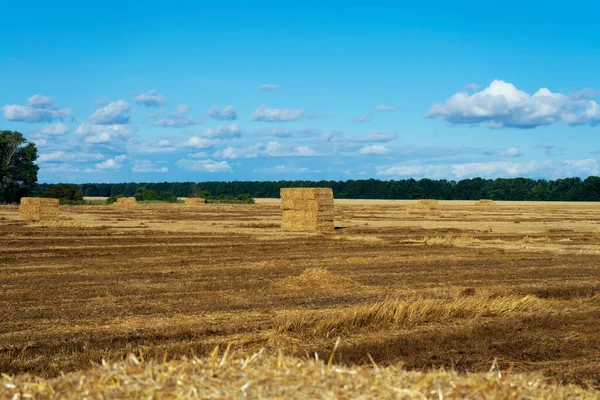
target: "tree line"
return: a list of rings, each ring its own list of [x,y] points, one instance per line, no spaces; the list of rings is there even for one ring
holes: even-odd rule
[[[159,193],[170,193],[178,197],[186,197],[203,195],[220,196],[238,196],[246,193],[254,197],[275,198],[279,197],[279,189],[287,187],[332,187],[336,198],[359,199],[411,199],[468,200],[486,199],[524,201],[600,201],[600,177],[592,176],[585,179],[575,177],[553,180],[522,178],[504,178],[490,179],[476,178],[457,181],[449,180],[416,179],[393,180],[386,181],[374,179],[338,181],[253,181],[207,182],[117,183],[87,183],[74,185],[75,189],[87,196],[98,196],[105,197],[120,195],[133,198],[141,187]],[[33,195],[40,195],[52,189],[53,184],[36,184],[33,189]]]

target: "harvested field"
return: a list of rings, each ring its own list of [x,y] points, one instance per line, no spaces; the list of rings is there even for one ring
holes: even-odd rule
[[[106,206],[60,206],[60,213],[68,225],[21,221],[16,206],[0,206],[0,374],[30,373],[51,379],[63,372],[75,372],[58,380],[76,379],[79,370],[94,368],[89,374],[96,377],[104,367],[91,367],[103,359],[110,363],[125,360],[131,352],[146,359],[168,360],[209,356],[217,344],[239,357],[247,357],[264,348],[265,359],[260,365],[276,362],[278,352],[304,359],[315,354],[328,361],[337,338],[341,339],[332,360],[339,369],[363,367],[357,375],[373,373],[372,362],[381,367],[402,363],[406,370],[428,371],[441,367],[459,372],[485,373],[495,364],[500,371],[541,375],[556,383],[574,383],[590,390],[600,386],[600,267],[600,203],[524,203],[496,202],[490,209],[477,209],[472,202],[439,202],[440,214],[409,215],[405,210],[410,201],[335,201],[336,230],[329,234],[282,231],[280,201],[266,200],[253,205],[206,204],[192,210],[182,204],[146,205],[129,214]],[[413,378],[423,387],[440,380],[458,379],[452,374],[434,373]],[[115,367],[134,375],[141,371],[127,363]],[[173,360],[173,370],[192,368]],[[15,385],[23,385],[32,378],[14,378]],[[473,375],[474,382],[483,382],[485,375]],[[514,382],[532,381],[517,374]],[[60,386],[59,380],[43,384]]]

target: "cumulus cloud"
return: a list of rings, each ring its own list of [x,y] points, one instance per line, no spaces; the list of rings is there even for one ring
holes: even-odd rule
[[[218,151],[214,153],[214,157],[219,158],[231,159],[244,158],[271,157],[299,157],[316,156],[319,154],[311,148],[307,146],[285,145],[275,141],[271,141],[266,144],[260,143],[251,146],[239,148],[229,147]]]
[[[95,167],[100,170],[117,170],[121,168],[122,166],[116,158],[110,158],[102,162],[95,164]]]
[[[534,148],[543,149],[546,156],[553,157],[557,155],[557,151],[556,147],[552,144],[548,142],[538,144]]]
[[[269,168],[264,168],[255,170],[255,172],[266,173],[277,173],[275,174],[284,173],[289,174],[296,173],[321,172],[316,170],[312,171],[308,168],[302,167],[297,167],[285,165],[281,165]]]
[[[113,124],[115,125],[97,125],[84,123],[78,126],[75,134],[83,136],[84,143],[91,144],[121,145],[126,143],[132,137],[132,129],[125,125]]]
[[[217,142],[214,140],[204,138],[195,136],[191,136],[186,142],[183,143],[183,147],[202,149],[213,147]]]
[[[382,145],[369,145],[371,146],[366,146],[361,148],[358,153],[364,155],[382,155],[389,154],[391,151],[386,147]]]
[[[523,155],[519,149],[514,147],[512,148],[508,148],[507,150],[500,152],[500,154],[499,155],[503,157],[520,157]]]
[[[399,109],[399,107],[389,105],[381,104],[374,107],[376,108],[373,108],[377,111],[394,111]]]
[[[189,126],[197,123],[186,115],[190,112],[190,107],[186,105],[178,105],[174,113],[165,113],[156,115],[152,125],[163,127],[172,127],[179,128]]]
[[[404,164],[376,167],[378,176],[393,177],[412,177],[417,178],[421,177],[436,178],[461,179],[479,177],[487,178],[510,177],[529,177],[534,178],[542,176],[550,178],[556,178],[572,176],[586,177],[592,175],[598,175],[600,171],[600,163],[595,159],[585,159],[581,160],[566,160],[561,162],[541,161],[525,161],[521,162],[511,161],[499,161],[445,164],[420,164],[408,165]]]
[[[35,108],[43,108],[41,109],[52,108],[54,105],[54,98],[42,95],[36,94],[35,94],[28,99],[28,105]]]
[[[233,120],[237,119],[237,113],[231,105],[227,105],[222,109],[216,106],[211,107],[208,111],[207,114],[208,117],[219,120]]]
[[[157,173],[163,173],[168,172],[168,167],[157,167],[154,163],[149,160],[139,160],[134,162],[134,166],[132,168],[132,172],[141,173],[148,173],[152,172]]]
[[[151,90],[141,94],[134,97],[133,101],[137,104],[142,104],[148,107],[158,107],[163,104],[167,103],[167,99],[162,95],[158,94],[156,90]]]
[[[370,114],[363,114],[354,118],[355,123],[356,122],[363,123],[368,122],[372,120],[372,115]]]
[[[437,178],[444,177],[448,171],[448,167],[444,165],[395,165],[391,166],[377,167],[377,174],[381,176],[392,177],[424,177]]]
[[[206,138],[215,139],[233,139],[241,137],[242,132],[236,123],[228,125],[230,126],[224,125],[219,125],[215,128],[211,128],[202,133],[202,137]]]
[[[61,163],[66,162],[85,162],[102,160],[105,157],[101,154],[97,153],[89,153],[77,151],[52,151],[54,152],[44,153],[40,154],[37,160],[38,163],[53,163],[57,162]]]
[[[466,89],[469,91],[475,91],[479,90],[479,85],[474,83],[471,83],[466,85]]]
[[[117,124],[128,124],[130,120],[130,116],[125,115],[130,111],[130,107],[128,103],[122,100],[118,100],[96,110],[95,113],[88,117],[87,121],[92,124],[104,125]]]
[[[26,106],[12,104],[3,106],[0,110],[2,110],[4,119],[11,121],[20,121],[32,123],[47,122],[51,122],[55,120],[59,120],[71,114],[71,108],[57,109],[54,105],[54,98],[36,94],[30,97]]]
[[[225,161],[218,162],[210,159],[200,160],[180,159],[176,164],[179,168],[190,171],[215,173],[218,172],[232,172],[231,166]]]
[[[69,131],[69,127],[66,124],[62,123],[58,123],[56,124],[52,124],[44,126],[41,130],[40,133],[44,135],[55,136],[60,136],[65,134]]]
[[[37,148],[39,148],[47,146],[48,143],[46,139],[41,138],[37,138],[32,140],[32,142],[34,142]]]
[[[338,130],[334,130],[332,131],[326,131],[321,134],[320,139],[321,141],[326,142],[335,142],[344,139],[343,134],[343,132]]]
[[[302,135],[303,136],[314,135],[318,135],[320,131],[316,129],[306,127],[295,129],[289,129],[278,127],[268,129],[257,129],[253,131],[253,134],[259,136],[273,136],[278,137],[285,138]]]
[[[282,122],[295,121],[301,119],[304,115],[304,110],[298,109],[275,109],[267,108],[265,105],[261,105],[254,111],[250,117],[250,120],[256,121],[277,122]]]
[[[532,95],[518,89],[510,83],[500,80],[494,80],[489,86],[481,91],[470,94],[466,92],[459,92],[448,98],[444,104],[433,104],[424,116],[431,118],[437,118],[453,124],[470,124],[487,123],[490,128],[502,128],[506,127],[521,128],[533,128],[543,125],[550,125],[563,121],[570,125],[597,125],[600,121],[600,108],[596,102],[586,98],[590,93],[576,93],[568,95],[552,92],[546,88],[541,88]]]
[[[352,142],[376,142],[380,143],[389,142],[394,140],[398,138],[398,135],[395,133],[385,133],[375,130],[367,135],[349,137],[348,140]]]
[[[274,84],[263,84],[258,88],[262,91],[275,91],[279,89],[279,86]]]

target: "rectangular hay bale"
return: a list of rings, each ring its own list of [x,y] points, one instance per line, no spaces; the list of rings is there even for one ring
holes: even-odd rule
[[[51,220],[57,220],[59,217],[59,200],[51,198],[22,198],[20,203],[19,210],[21,218],[32,221]]]
[[[191,207],[201,205],[206,203],[206,199],[204,198],[186,198],[185,201],[185,206],[187,207]]]
[[[406,212],[409,214],[439,214],[439,200],[422,199],[414,203],[406,205]]]
[[[495,205],[495,204],[494,200],[486,199],[481,199],[475,203],[475,206],[484,208],[487,207],[491,207]]]
[[[128,210],[135,209],[139,208],[139,205],[136,200],[135,197],[130,197],[128,198],[122,197],[117,199],[117,200],[113,205],[114,209],[124,210]]]
[[[335,227],[334,222],[335,213],[333,191],[331,188],[282,188],[280,191],[282,214],[282,229],[289,231],[333,231]]]

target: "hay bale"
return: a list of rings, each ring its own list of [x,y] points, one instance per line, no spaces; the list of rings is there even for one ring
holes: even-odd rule
[[[205,204],[206,203],[206,199],[204,198],[186,198],[185,201],[185,206],[188,207],[192,207]]]
[[[289,231],[334,231],[334,200],[332,188],[282,188],[280,192],[282,212],[282,229]]]
[[[51,198],[22,198],[20,204],[19,210],[21,218],[26,219],[24,220],[38,221],[57,220],[59,216],[59,200]]]
[[[122,197],[117,199],[117,201],[112,205],[116,209],[123,210],[127,210],[138,209],[139,205],[136,200],[135,197],[130,197],[128,198]]]
[[[439,214],[439,200],[422,199],[417,201],[416,203],[408,204],[406,207],[406,212],[409,214]]]
[[[475,202],[475,206],[478,207],[484,208],[489,207],[491,207],[495,205],[495,203],[493,200],[487,199],[480,199],[479,201]]]

